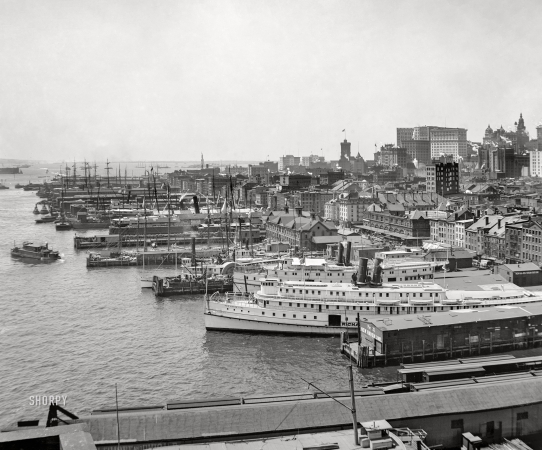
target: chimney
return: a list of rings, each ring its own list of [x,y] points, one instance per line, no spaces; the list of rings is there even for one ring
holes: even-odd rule
[[[498,219],[498,228],[501,228],[501,223],[502,219]]]
[[[486,226],[489,225],[489,217],[487,216],[485,216],[485,224]]]

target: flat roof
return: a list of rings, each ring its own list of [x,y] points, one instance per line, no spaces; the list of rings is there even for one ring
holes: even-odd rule
[[[440,272],[435,273],[433,281],[437,284],[450,290],[464,290],[487,291],[517,290],[526,290],[506,280],[501,275],[480,271],[462,271],[447,273]]]
[[[139,443],[158,440],[195,439],[213,435],[217,440],[222,436],[248,435],[256,433],[294,431],[326,426],[351,425],[352,421],[351,412],[331,399],[300,401],[294,405],[290,401],[262,405],[246,405],[185,410],[144,412],[119,415],[119,424],[123,439]],[[384,419],[390,421],[398,419],[431,417],[435,415],[464,414],[502,409],[542,403],[542,377],[533,377],[507,383],[474,385],[468,388],[460,387],[447,389],[395,394],[391,397],[386,395],[366,396],[356,399],[356,408],[358,412],[358,423]],[[116,442],[117,426],[116,413],[82,417],[77,422],[87,423],[92,437],[97,445],[104,441]]]
[[[445,312],[432,313],[421,315],[409,315],[387,316],[381,319],[371,319],[366,321],[383,331],[389,331],[435,327],[436,326],[447,326],[477,322],[512,319],[542,315],[542,304],[530,304],[521,306],[502,306],[490,308],[456,310]]]
[[[513,272],[530,271],[536,270],[539,271],[541,270],[540,266],[537,265],[531,262],[527,262],[529,263],[511,264],[503,264],[502,266]]]

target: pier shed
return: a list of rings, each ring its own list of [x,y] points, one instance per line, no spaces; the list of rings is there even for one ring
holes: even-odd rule
[[[403,315],[360,321],[361,346],[355,353],[366,356],[357,365],[366,366],[386,365],[407,362],[411,363],[458,357],[486,354],[520,348],[538,347],[542,341],[542,305],[532,304],[521,307],[506,306],[484,309],[477,308],[419,315]],[[345,353],[351,353],[346,348]]]
[[[537,265],[531,262],[527,263],[513,264],[505,264],[497,266],[497,273],[510,282],[522,287],[529,286],[534,286],[542,284],[542,269]]]

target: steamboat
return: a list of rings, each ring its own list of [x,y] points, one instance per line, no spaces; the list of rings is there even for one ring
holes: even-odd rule
[[[525,305],[542,302],[542,294],[536,294],[514,285],[501,285],[479,290],[448,290],[433,281],[414,280],[400,283],[382,283],[381,278],[382,269],[377,259],[373,277],[367,277],[367,262],[362,258],[357,275],[350,283],[307,281],[281,281],[274,277],[260,278],[261,288],[257,293],[229,293],[225,295],[215,294],[205,297],[204,316],[207,330],[221,330],[295,334],[336,335],[345,330],[357,335],[358,314],[361,320],[369,317],[374,321],[374,316],[381,316],[384,322],[390,315],[405,314],[421,314],[433,312],[479,310],[489,307],[511,305]]]

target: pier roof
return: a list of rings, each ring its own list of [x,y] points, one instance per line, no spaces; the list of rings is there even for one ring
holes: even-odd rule
[[[119,420],[121,442],[177,441],[192,442],[212,437],[217,439],[234,435],[240,438],[251,435],[273,432],[295,432],[323,427],[351,425],[351,412],[331,399],[315,399],[273,403],[203,408],[184,410],[159,411],[121,414]],[[366,396],[355,399],[359,423],[383,419],[388,421],[448,414],[462,414],[510,408],[542,403],[542,378],[535,377],[507,383],[476,385],[454,388],[388,395]],[[97,446],[102,442],[116,442],[117,425],[115,412],[108,414],[90,416],[74,421],[88,424],[91,434]]]
[[[368,321],[382,331],[399,330],[434,327],[441,326],[450,326],[478,322],[483,322],[497,320],[524,318],[534,316],[542,315],[542,305],[531,304],[522,306],[503,306],[491,308],[454,310],[447,312],[442,312],[419,315],[411,314],[407,315],[387,316],[381,319],[369,319]]]

